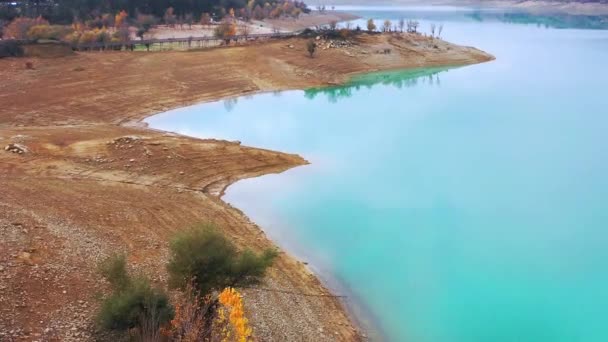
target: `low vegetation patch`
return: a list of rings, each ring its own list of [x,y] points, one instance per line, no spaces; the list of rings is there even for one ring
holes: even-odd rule
[[[126,258],[121,255],[112,256],[101,263],[99,267],[100,274],[110,283],[112,291],[102,302],[98,315],[100,326],[107,330],[129,331],[134,339],[140,341],[250,341],[252,330],[246,317],[243,299],[236,287],[250,285],[259,282],[278,254],[270,249],[258,254],[248,250],[238,251],[234,245],[212,225],[201,225],[177,234],[171,244],[171,259],[167,266],[170,277],[169,281],[171,286],[181,289],[183,293],[176,295],[175,306],[171,305],[168,297],[162,290],[153,288],[145,277],[131,277],[126,270]]]
[[[171,257],[168,265],[169,283],[171,287],[184,288],[192,280],[197,291],[203,295],[215,291],[220,291],[227,287],[236,287],[254,284],[260,281],[268,268],[277,256],[277,252],[269,249],[259,254],[247,249],[241,252],[224,236],[212,225],[201,225],[178,234],[171,243]]]
[[[110,330],[124,330],[135,329],[138,336],[143,340],[154,340],[159,333],[160,327],[168,323],[174,317],[174,311],[167,296],[163,291],[151,287],[148,279],[141,277],[132,278],[126,271],[126,260],[124,256],[111,256],[100,265],[100,272],[110,283],[112,287],[112,292],[108,297],[104,298],[98,316],[99,323],[104,328]]]

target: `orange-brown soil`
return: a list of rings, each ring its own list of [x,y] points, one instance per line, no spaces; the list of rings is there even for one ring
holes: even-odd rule
[[[137,122],[151,114],[189,104],[262,91],[311,87],[345,82],[351,74],[381,69],[479,63],[493,58],[481,51],[413,35],[361,35],[350,48],[320,49],[314,59],[306,56],[305,40],[295,39],[272,41],[256,45],[187,52],[92,52],[51,59],[33,58],[34,70],[25,70],[25,59],[0,59],[0,243],[0,340],[88,340],[103,339],[93,323],[98,294],[107,291],[107,284],[96,274],[96,265],[103,258],[115,252],[126,252],[132,270],[146,274],[159,286],[165,286],[168,242],[174,232],[200,222],[213,222],[240,246],[260,249],[273,246],[262,230],[237,210],[218,198],[225,187],[240,179],[281,171],[307,163],[299,156],[242,146],[235,142],[196,139],[148,129]],[[246,309],[253,326],[255,338],[261,341],[323,341],[364,339],[364,333],[354,326],[339,300],[333,297],[303,263],[282,252],[262,287],[279,291],[244,290]],[[18,144],[27,150],[21,154],[3,150],[8,144]],[[392,54],[376,53],[391,48]]]

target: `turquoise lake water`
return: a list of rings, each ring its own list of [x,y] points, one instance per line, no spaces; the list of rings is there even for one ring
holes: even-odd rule
[[[345,87],[264,94],[178,109],[146,120],[153,127],[195,136],[239,140],[244,144],[300,154],[312,163],[280,174],[241,181],[229,188],[224,199],[240,208],[267,231],[269,236],[311,266],[336,291],[349,295],[349,303],[375,339],[394,341],[468,342],[487,341],[608,341],[608,31],[558,27],[589,27],[572,20],[506,16],[501,13],[447,8],[385,9],[348,8],[366,18],[419,18],[422,30],[428,33],[430,22],[443,23],[445,40],[477,47],[497,56],[494,62],[452,69],[433,69],[364,75]]]

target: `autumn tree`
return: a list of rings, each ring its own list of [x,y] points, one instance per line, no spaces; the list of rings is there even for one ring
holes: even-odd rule
[[[388,19],[384,21],[383,26],[383,32],[390,32],[392,24],[390,20],[389,21]]]
[[[170,8],[167,8],[164,14],[163,19],[164,23],[169,26],[173,27],[177,22],[177,18],[175,14],[174,15],[174,11],[173,7],[168,7]]]
[[[307,41],[307,50],[309,54],[310,58],[313,58],[314,54],[316,50],[317,46],[316,42],[313,40],[311,39]]]
[[[209,336],[208,326],[206,317],[208,317],[214,302],[209,296],[200,296],[191,283],[188,283],[183,292],[179,297],[175,305],[175,313],[174,317],[170,322],[169,327],[164,331],[164,335],[170,337],[170,341],[194,342],[195,341],[207,341]]]
[[[114,26],[117,28],[121,27],[124,24],[126,24],[126,20],[128,16],[127,12],[123,10],[116,14],[114,21]]]
[[[175,15],[180,18],[189,13],[193,14],[194,18],[200,18],[202,13],[213,13],[222,17],[231,6],[241,16],[241,9],[245,10],[243,18],[249,18],[256,6],[264,7],[267,2],[269,8],[266,15],[276,8],[281,8],[281,16],[295,16],[294,8],[298,8],[302,13],[309,13],[310,10],[303,1],[281,0],[266,1],[258,0],[207,0],[203,1],[181,0],[106,0],[102,1],[98,0],[0,0],[0,20],[10,21],[20,15],[31,17],[41,15],[52,23],[63,24],[70,23],[75,16],[85,21],[96,18],[103,14],[109,14],[113,21],[116,13],[125,10],[134,20],[138,13],[149,14],[162,19],[168,7],[172,7]],[[114,25],[105,25],[109,28]],[[94,26],[100,28],[103,26]]]
[[[218,299],[220,306],[218,310],[217,321],[218,325],[225,327],[221,329],[222,333],[222,338],[226,340],[231,336],[234,336],[234,341],[248,341],[252,334],[252,329],[249,324],[248,320],[245,316],[243,301],[240,293],[233,288],[227,287],[219,294]]]
[[[372,32],[376,30],[376,26],[373,19],[369,18],[367,22],[367,30],[370,32]]]
[[[296,19],[298,19],[300,16],[302,12],[303,11],[299,8],[294,8],[291,12],[291,16],[295,18]]]
[[[211,23],[211,15],[210,17],[209,13],[202,13],[200,21],[201,25],[205,26],[209,26]]]
[[[32,27],[36,26],[45,25],[49,25],[49,22],[41,17],[33,18],[21,17],[16,18],[9,24],[4,28],[3,33],[5,37],[16,39],[28,39],[27,33]]]
[[[220,24],[215,27],[214,32],[215,37],[224,39],[228,45],[231,37],[235,36],[237,33],[237,27],[234,21],[231,17],[225,17]]]
[[[97,28],[99,29],[111,27],[115,26],[115,16],[109,13],[103,13],[105,14],[98,15],[93,17],[88,20],[85,21],[85,24],[88,28],[93,29]]]
[[[70,26],[58,25],[36,25],[29,29],[26,35],[27,39],[34,40],[46,39],[49,40],[63,40],[74,31]]]

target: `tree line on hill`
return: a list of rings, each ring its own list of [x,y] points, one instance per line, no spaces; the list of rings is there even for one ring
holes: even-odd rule
[[[0,39],[9,39],[30,40],[49,39],[69,42],[73,44],[121,42],[126,43],[132,40],[132,34],[143,39],[145,33],[157,24],[164,24],[172,27],[199,24],[206,26],[216,23],[214,31],[216,36],[223,38],[237,34],[237,22],[243,23],[254,19],[261,20],[266,18],[297,17],[302,13],[311,12],[303,1],[295,0],[109,0],[105,1],[91,0],[12,0],[0,0]],[[250,29],[244,23],[241,27],[242,34],[247,35]]]
[[[191,16],[194,21],[199,21],[205,13],[215,18],[223,18],[231,8],[236,11],[237,16],[247,19],[255,19],[274,18],[284,16],[298,16],[302,13],[311,12],[303,1],[293,0],[160,0],[107,0],[103,1],[95,0],[0,0],[0,21],[8,22],[20,16],[33,17],[40,16],[52,23],[59,24],[69,24],[75,21],[83,21],[95,19],[109,13],[114,14],[124,10],[130,18],[136,18],[138,14],[151,15],[157,18],[163,18],[168,8],[171,8],[176,18],[184,18]]]

